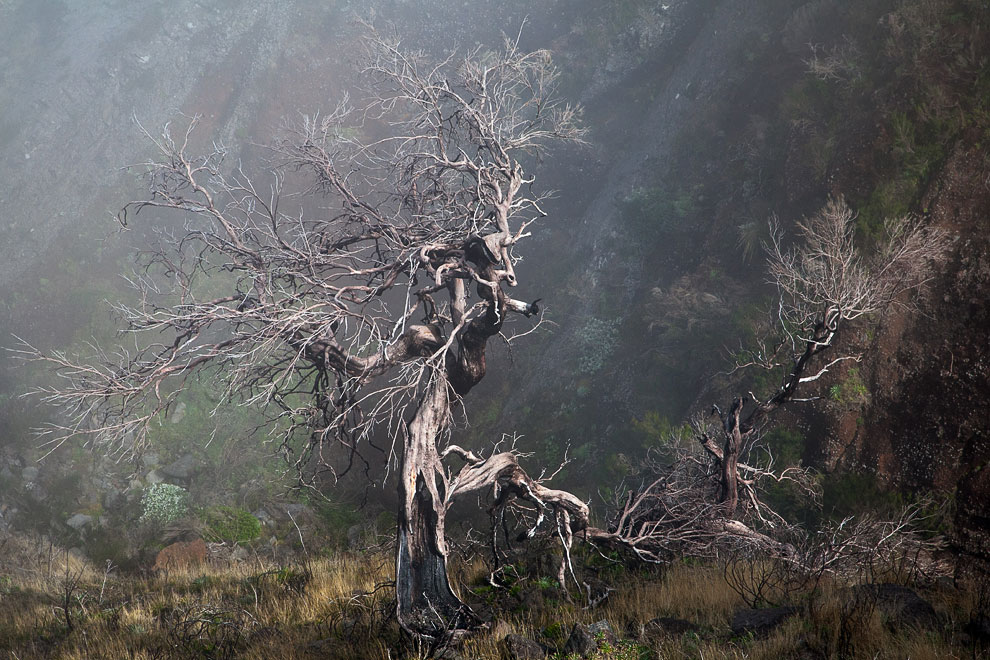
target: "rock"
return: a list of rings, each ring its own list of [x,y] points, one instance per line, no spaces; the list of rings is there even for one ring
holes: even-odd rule
[[[142,459],[143,465],[147,468],[152,469],[156,467],[160,464],[160,458],[159,454],[152,452],[148,452],[143,455]]]
[[[102,496],[102,504],[104,510],[110,510],[115,508],[120,500],[123,496],[123,493],[115,488],[112,487],[105,490]]]
[[[367,524],[356,524],[347,529],[347,534],[348,548],[353,551],[361,549],[364,544],[365,533],[367,529]]]
[[[150,486],[156,484],[161,483],[165,481],[165,477],[157,470],[153,470],[147,474],[145,478],[145,482]]]
[[[614,643],[616,638],[610,624],[603,620],[587,626],[578,623],[574,625],[570,635],[564,646],[564,655],[577,654],[582,657],[588,656],[598,648],[599,640]]]
[[[546,657],[546,653],[542,647],[536,642],[518,634],[508,634],[504,639],[504,644],[506,648],[507,654],[510,660],[541,660]]]
[[[855,587],[855,598],[875,598],[879,608],[890,620],[895,627],[910,626],[929,628],[935,628],[938,622],[936,613],[932,605],[908,587],[894,584],[868,584]]]
[[[795,607],[776,607],[763,609],[746,609],[738,611],[734,614],[730,626],[733,635],[742,635],[750,633],[757,637],[763,637],[767,635],[799,610]]]
[[[303,516],[308,516],[311,512],[309,508],[305,505],[297,503],[289,503],[284,506],[283,509],[288,515],[290,515],[298,521],[299,518]]]
[[[189,479],[198,468],[198,464],[191,453],[187,453],[168,465],[158,470],[163,476],[179,479]]]
[[[260,508],[253,512],[252,511],[252,515],[259,520],[260,523],[264,526],[270,526],[274,524],[274,520],[272,518],[264,508]]]
[[[173,412],[170,417],[169,421],[173,424],[177,424],[181,422],[184,418],[186,413],[186,402],[179,402],[176,406]]]
[[[38,478],[39,474],[39,468],[33,466],[29,466],[24,468],[21,472],[21,477],[24,482],[34,482]]]
[[[177,542],[165,547],[158,553],[154,566],[154,570],[170,570],[198,566],[206,562],[207,554],[207,547],[203,539],[196,539],[189,542]]]
[[[603,635],[605,639],[611,641],[615,639],[615,634],[610,623],[606,620],[601,620],[588,626],[588,630],[592,635],[592,636],[597,638],[599,635]]]
[[[698,626],[687,620],[670,617],[659,617],[651,620],[645,626],[645,632],[648,634],[653,633],[654,636],[679,637],[687,633],[696,632],[699,630]]]
[[[230,559],[234,561],[241,562],[246,561],[249,557],[249,551],[245,548],[241,546],[237,546],[230,552]]]
[[[85,527],[89,526],[93,521],[93,517],[82,513],[77,513],[69,518],[66,522],[67,525],[77,531],[81,531]]]

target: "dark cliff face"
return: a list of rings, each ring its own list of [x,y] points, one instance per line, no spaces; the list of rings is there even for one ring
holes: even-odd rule
[[[951,247],[937,277],[906,307],[894,307],[878,323],[850,327],[841,341],[865,352],[864,362],[836,370],[806,394],[820,401],[790,408],[780,420],[802,444],[804,460],[831,473],[862,472],[911,495],[930,490],[956,494],[956,539],[961,549],[988,557],[990,426],[988,287],[990,275],[990,164],[985,156],[990,129],[986,100],[989,91],[986,5],[966,0],[843,3],[819,2],[713,3],[681,25],[677,53],[666,42],[642,57],[654,67],[619,75],[592,111],[621,117],[626,130],[596,128],[611,140],[588,168],[600,176],[572,222],[556,232],[570,236],[548,252],[557,287],[542,292],[559,326],[512,368],[487,382],[488,403],[475,421],[478,436],[511,427],[553,447],[570,438],[581,462],[597,465],[612,478],[628,473],[630,459],[685,415],[760,383],[710,376],[726,368],[728,350],[748,340],[749,325],[770,294],[758,263],[766,219],[775,213],[786,231],[831,195],[844,195],[858,214],[860,240],[867,249],[882,232],[884,218],[913,214],[951,234]],[[637,114],[607,105],[624,91],[642,107]]]
[[[923,199],[932,222],[951,231],[954,241],[942,275],[933,282],[916,310],[896,310],[875,338],[870,357],[865,366],[872,395],[859,427],[843,419],[833,421],[834,442],[829,458],[845,466],[865,465],[904,490],[919,492],[932,488],[947,493],[955,492],[957,539],[962,551],[990,559],[990,461],[990,221],[990,169],[974,135],[962,136]]]

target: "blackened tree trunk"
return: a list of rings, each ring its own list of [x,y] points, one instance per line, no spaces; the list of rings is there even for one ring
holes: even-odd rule
[[[450,410],[446,379],[435,375],[406,429],[400,473],[396,568],[397,616],[402,627],[411,633],[433,637],[463,627],[469,617],[468,611],[451,589],[447,573],[448,550],[445,538],[445,494],[438,450],[438,439],[446,428]]]

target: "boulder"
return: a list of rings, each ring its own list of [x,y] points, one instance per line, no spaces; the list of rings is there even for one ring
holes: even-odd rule
[[[33,466],[29,466],[22,469],[21,473],[21,477],[24,482],[30,483],[35,481],[38,477],[40,472],[39,468]]]
[[[189,542],[177,542],[165,547],[158,553],[154,566],[154,570],[171,570],[194,567],[204,564],[208,555],[207,547],[203,539],[196,539]]]
[[[255,511],[251,514],[264,526],[270,526],[274,525],[274,520],[264,508],[260,508]]]
[[[88,514],[77,513],[70,517],[66,522],[67,525],[77,531],[82,531],[82,529],[90,525],[93,521],[93,516],[87,515]]]
[[[574,626],[564,646],[564,655],[576,654],[582,657],[590,655],[597,647],[597,643],[587,627],[577,622]]]
[[[616,637],[609,623],[603,620],[586,626],[579,623],[575,624],[564,646],[564,655],[576,654],[582,657],[586,657],[592,654],[598,648],[600,640],[615,643]]]
[[[730,626],[733,635],[743,635],[750,633],[757,637],[763,637],[767,635],[798,611],[797,607],[776,607],[763,609],[746,609],[738,611],[734,614]]]
[[[546,657],[546,653],[542,647],[536,642],[521,635],[515,634],[509,634],[504,638],[504,642],[509,660],[541,660]]]
[[[166,477],[184,480],[190,478],[199,467],[198,463],[191,453],[187,453],[166,466],[157,470]]]
[[[602,636],[607,641],[615,641],[615,634],[610,623],[606,620],[602,620],[588,625],[588,631],[596,638]]]

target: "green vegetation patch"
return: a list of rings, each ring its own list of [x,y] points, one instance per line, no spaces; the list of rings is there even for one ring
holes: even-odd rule
[[[205,540],[216,542],[225,542],[244,543],[258,538],[261,534],[261,522],[249,512],[239,508],[228,506],[217,506],[206,510],[202,517],[207,526],[204,536]]]

